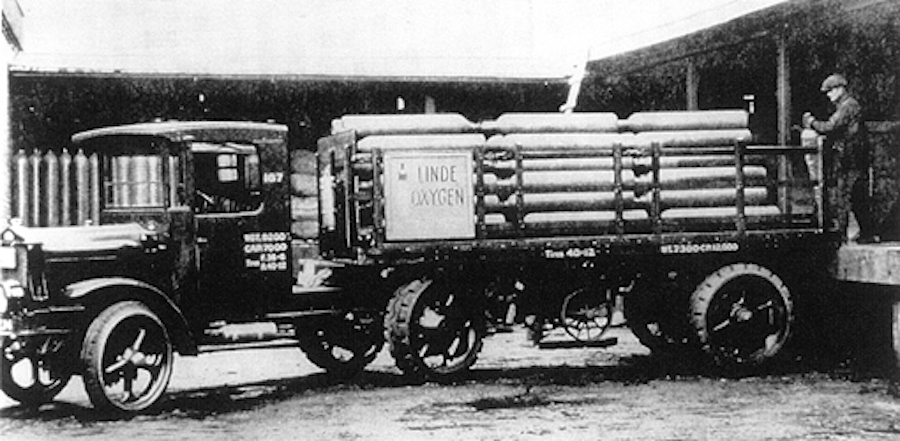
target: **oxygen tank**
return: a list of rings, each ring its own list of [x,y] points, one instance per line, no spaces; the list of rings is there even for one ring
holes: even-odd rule
[[[619,131],[619,121],[617,115],[611,112],[583,113],[506,113],[500,116],[494,121],[486,121],[482,123],[481,128],[487,131],[495,131],[501,133],[554,133],[607,132],[614,133]]]
[[[637,132],[656,131],[709,130],[723,130],[748,128],[749,122],[749,114],[743,110],[701,110],[699,111],[662,111],[636,112],[619,123],[621,130]]]
[[[443,133],[463,133],[472,132],[478,127],[460,114],[449,114],[385,115],[347,115],[332,121],[332,134],[338,133],[349,130],[356,130],[358,138],[372,135],[426,134]]]
[[[821,165],[819,162],[819,156],[815,153],[808,153],[804,155],[810,179],[814,181],[819,181],[821,178]],[[801,133],[801,146],[804,148],[817,148],[818,144],[819,134],[814,130],[810,128],[804,128]]]

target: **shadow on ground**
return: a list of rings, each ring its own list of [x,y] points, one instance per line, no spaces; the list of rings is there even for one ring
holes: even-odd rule
[[[813,366],[804,360],[794,360],[777,364],[763,371],[731,371],[695,362],[695,358],[635,355],[621,358],[615,366],[565,366],[480,369],[476,367],[463,375],[440,382],[440,385],[451,387],[475,384],[521,385],[529,389],[536,386],[586,386],[612,382],[627,385],[645,384],[654,381],[694,381],[704,378],[744,379],[781,377],[786,381],[806,381],[825,378],[855,381],[872,378],[861,374],[845,363],[830,361],[830,364]],[[352,378],[339,381],[323,373],[265,381],[173,392],[150,411],[137,416],[125,417],[142,419],[173,418],[201,419],[250,410],[273,403],[319,394],[413,386],[426,383],[398,374],[385,372],[365,371]],[[13,424],[26,424],[30,421],[76,422],[84,425],[107,420],[123,420],[122,415],[102,415],[89,407],[63,402],[53,402],[34,408],[18,406],[0,410],[0,418],[10,419]],[[471,403],[476,409],[480,407],[549,404],[535,401],[533,397],[526,394],[507,403]]]

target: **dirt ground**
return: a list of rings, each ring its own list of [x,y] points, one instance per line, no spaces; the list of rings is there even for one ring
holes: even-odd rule
[[[167,398],[155,412],[126,420],[107,421],[91,409],[79,379],[75,378],[54,403],[35,410],[23,409],[5,397],[0,398],[0,440],[100,439],[104,440],[185,439],[236,440],[261,439],[346,440],[874,440],[900,439],[900,402],[890,381],[880,378],[863,378],[841,367],[827,371],[789,370],[773,375],[727,378],[712,376],[648,354],[625,327],[610,331],[620,344],[608,348],[540,350],[529,344],[522,330],[490,336],[470,376],[450,384],[412,384],[399,374],[385,350],[365,372],[350,382],[332,383],[294,347],[226,351],[178,358]]]

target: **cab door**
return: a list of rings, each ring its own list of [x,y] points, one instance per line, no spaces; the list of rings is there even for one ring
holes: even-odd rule
[[[192,302],[208,320],[249,320],[265,312],[267,301],[258,266],[253,262],[247,262],[248,253],[245,245],[255,243],[254,238],[261,229],[260,220],[264,207],[261,191],[261,179],[259,167],[259,156],[255,145],[250,144],[197,142],[192,145],[194,189],[193,202],[197,227],[198,285],[198,302]]]

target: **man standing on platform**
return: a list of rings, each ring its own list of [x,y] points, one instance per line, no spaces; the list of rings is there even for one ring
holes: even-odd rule
[[[829,201],[840,231],[849,242],[869,243],[879,241],[874,233],[869,198],[869,171],[870,156],[860,104],[847,90],[847,81],[842,75],[832,74],[823,81],[821,89],[835,106],[835,112],[826,120],[816,120],[810,112],[803,113],[803,127],[811,128],[826,137],[825,150],[825,160],[826,180],[829,184],[828,189]],[[859,225],[859,234],[852,237],[847,237],[851,210]]]

